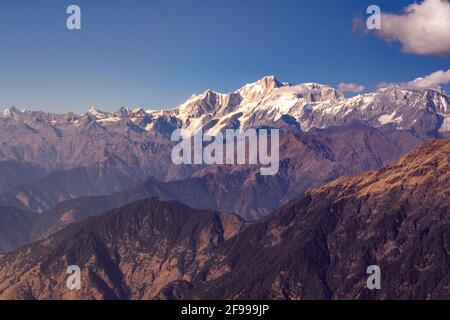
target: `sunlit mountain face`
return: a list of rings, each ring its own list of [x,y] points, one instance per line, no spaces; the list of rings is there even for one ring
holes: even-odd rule
[[[445,92],[434,90],[405,90],[394,86],[348,99],[340,92],[330,87],[314,84],[291,85],[282,83],[274,77],[265,77],[232,93],[221,94],[210,91],[192,97],[179,107],[165,111],[151,111],[122,109],[113,113],[102,112],[92,108],[82,114],[58,114],[12,109],[5,110],[0,118],[3,162],[4,168],[13,166],[13,176],[4,180],[5,188],[0,194],[0,203],[4,206],[13,206],[23,210],[42,212],[50,210],[61,202],[85,196],[97,196],[120,192],[133,184],[145,185],[146,178],[157,181],[159,188],[139,194],[169,197],[195,207],[233,212],[252,220],[263,216],[297,195],[343,175],[350,175],[387,164],[428,139],[446,136],[449,99]],[[181,165],[176,165],[170,160],[174,145],[170,134],[177,129],[182,129],[192,136],[200,123],[212,134],[231,129],[244,131],[249,128],[276,128],[281,130],[280,170],[276,176],[266,177],[259,175],[258,166],[246,165]]]

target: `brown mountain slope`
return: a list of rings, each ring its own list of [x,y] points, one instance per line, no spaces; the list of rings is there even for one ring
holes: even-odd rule
[[[259,166],[214,166],[201,169],[189,178],[179,181],[161,182],[151,176],[142,182],[141,176],[134,174],[132,169],[118,164],[116,159],[89,168],[81,167],[66,171],[58,170],[30,183],[10,188],[0,194],[0,206],[13,207],[28,211],[43,212],[35,217],[31,234],[27,237],[33,242],[60,230],[67,225],[141,199],[156,197],[174,200],[195,208],[237,213],[248,220],[255,220],[278,208],[293,198],[311,189],[333,180],[343,175],[351,175],[387,164],[397,159],[409,150],[423,143],[423,140],[417,137],[410,131],[398,131],[388,127],[375,129],[358,122],[341,127],[332,127],[322,130],[314,129],[307,133],[297,132],[284,132],[281,137],[281,151],[280,173],[275,176],[261,176]],[[18,239],[6,247],[0,241],[0,253],[17,249],[26,243]],[[178,172],[195,170],[190,166],[181,166],[176,168]],[[12,167],[4,162],[0,169]],[[15,225],[3,226],[7,229],[16,229]],[[126,186],[125,190],[109,195],[113,192],[122,190]],[[128,186],[134,180],[140,181]],[[5,179],[11,181],[8,174]]]
[[[32,241],[32,230],[34,221],[36,217],[36,213],[21,210],[11,207],[0,207],[0,254],[28,244]]]
[[[54,171],[43,177],[35,180],[27,184],[19,185],[8,189],[0,194],[0,205],[7,206],[13,206],[20,209],[38,212],[43,212],[63,201],[67,201],[76,197],[101,195],[108,194],[122,190],[135,180],[137,176],[133,178],[128,174],[111,168],[106,163],[96,167],[86,168],[81,167],[65,171]]]
[[[6,190],[19,185],[27,184],[45,175],[46,171],[38,166],[34,164],[20,162],[12,160],[0,160],[0,192],[4,192]]]
[[[374,129],[361,122],[354,122],[348,125],[340,127],[331,127],[322,130],[314,129],[306,133],[283,135],[280,141],[280,172],[274,176],[261,176],[258,168],[234,166],[230,167],[208,167],[195,173],[193,177],[196,183],[203,185],[203,189],[212,196],[215,207],[208,207],[216,210],[236,213],[248,220],[257,220],[285,204],[293,198],[342,176],[352,175],[384,166],[397,160],[406,153],[424,143],[424,140],[418,138],[408,131],[398,131],[387,128],[382,129]],[[185,197],[174,198],[191,206],[196,204]]]
[[[450,299],[450,139],[430,142],[390,166],[353,177],[344,177],[300,197],[258,222],[246,225],[235,216],[194,210],[175,203],[155,200],[144,200],[70,226],[50,238],[0,258],[0,298],[66,299],[70,298],[133,299],[165,298],[254,299]],[[65,270],[69,264],[78,264],[82,269],[84,287],[79,291],[68,291],[65,286]],[[382,290],[369,291],[365,286],[367,278],[366,269],[371,265],[379,265],[382,273]]]
[[[329,128],[325,130],[314,130],[310,133],[297,134],[293,133],[284,133],[281,138],[281,158],[280,173],[275,176],[261,176],[256,166],[221,166],[205,168],[196,173],[193,177],[179,181],[161,182],[150,176],[144,181],[134,184],[122,191],[108,196],[84,197],[67,201],[59,204],[39,217],[33,230],[33,240],[38,240],[60,230],[67,225],[141,199],[152,197],[158,197],[177,201],[194,208],[236,213],[248,220],[253,220],[278,208],[294,197],[343,175],[350,175],[378,167],[396,160],[408,150],[423,142],[408,132],[390,131],[383,132],[360,123],[355,123],[344,127]],[[81,190],[87,191],[87,187]]]
[[[358,121],[341,127],[332,127],[325,129],[313,129],[309,132],[283,132],[280,143],[280,172],[275,176],[261,176],[259,166],[174,166],[168,158],[159,165],[160,169],[166,173],[167,185],[162,187],[164,191],[156,189],[145,197],[158,195],[184,203],[192,207],[237,213],[246,219],[255,220],[278,208],[294,197],[344,175],[352,175],[388,164],[398,159],[407,152],[423,143],[424,139],[418,137],[411,131],[400,131],[387,127],[376,129]],[[147,177],[144,170],[138,170],[133,166],[123,164],[117,159],[109,159],[108,161],[88,167],[78,167],[74,169],[54,171],[43,178],[0,193],[0,205],[11,206],[26,210],[43,212],[53,208],[61,202],[80,197],[105,195],[122,190],[134,182],[131,192],[135,192],[143,178]],[[154,150],[164,155],[171,150],[170,144]],[[192,195],[202,193],[202,204]],[[151,175],[157,179],[162,175]]]
[[[81,223],[72,225],[47,240],[34,244],[16,253],[0,257],[0,298],[7,299],[145,299],[152,298],[162,287],[174,280],[183,279],[189,281],[204,263],[213,249],[240,231],[244,225],[244,221],[234,215],[195,210],[174,202],[149,199],[128,205],[102,216],[87,220]],[[67,291],[65,278],[67,267],[74,264],[79,265],[83,270],[82,276],[85,282],[81,291]]]
[[[313,188],[333,180],[343,175],[350,175],[382,166],[399,158],[409,150],[424,142],[408,132],[394,131],[387,129],[383,132],[360,123],[354,123],[344,127],[329,128],[325,130],[314,130],[309,133],[284,133],[281,138],[281,161],[279,174],[275,176],[261,176],[259,167],[253,166],[221,166],[204,168],[188,179],[179,181],[161,182],[152,177],[132,185],[121,192],[108,196],[78,198],[61,203],[41,216],[34,230],[34,239],[49,235],[70,223],[75,222],[134,201],[151,197],[160,197],[177,201],[194,208],[236,213],[248,220],[254,220],[278,208],[293,198]],[[86,192],[89,188],[80,189]],[[65,188],[57,188],[58,192]]]
[[[434,299],[439,298],[450,299],[450,140],[428,143],[390,166],[353,177],[344,177],[311,192],[274,213],[262,221],[248,228],[237,237],[224,244],[197,279],[194,288],[186,297],[213,298],[337,299]],[[370,291],[364,288],[367,279],[366,268],[371,265],[379,265],[382,272],[382,291]],[[213,281],[204,280],[220,262],[221,267],[232,271]]]

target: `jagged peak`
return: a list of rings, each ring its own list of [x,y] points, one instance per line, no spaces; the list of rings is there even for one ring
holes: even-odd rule
[[[19,109],[14,106],[12,106],[8,108],[3,111],[3,113],[8,113],[13,114],[11,113],[20,114],[22,113]]]
[[[271,75],[272,76],[266,76],[257,81],[257,83],[265,87],[270,88],[278,88],[284,85],[280,82],[275,76]]]
[[[85,117],[91,117],[95,119],[101,119],[106,118],[110,116],[110,113],[102,111],[98,109],[94,106],[92,106],[85,112],[80,116]]]
[[[250,99],[254,99],[265,95],[279,88],[284,86],[284,84],[277,80],[276,76],[267,76],[260,79],[255,82],[247,84],[235,92],[240,94],[243,98]]]
[[[215,91],[211,89],[208,89],[200,95],[198,97],[201,99],[208,99],[212,97],[223,95],[223,93],[220,93]]]
[[[271,75],[272,76],[266,76],[254,82],[244,85],[240,90],[247,88],[258,87],[260,87],[264,89],[274,89],[283,86],[283,82],[282,84],[275,76]]]
[[[191,96],[188,100],[179,106],[179,109],[183,110],[193,104],[196,104],[203,101],[208,101],[212,99],[213,98],[219,97],[223,97],[226,95],[225,94],[214,91],[210,89],[209,89],[198,95],[195,94]]]
[[[119,110],[114,113],[114,115],[123,116],[127,116],[131,114],[132,112],[133,111],[129,108],[125,106],[122,106]]]
[[[4,110],[1,115],[5,118],[9,118],[18,119],[23,117],[23,112],[14,106],[13,106]]]

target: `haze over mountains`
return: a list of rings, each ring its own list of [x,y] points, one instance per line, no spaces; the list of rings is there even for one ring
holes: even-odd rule
[[[31,234],[31,240],[38,240],[55,232],[69,224],[137,200],[153,197],[159,197],[179,201],[194,208],[236,213],[248,220],[253,220],[264,216],[299,194],[344,175],[351,175],[387,164],[398,158],[408,149],[420,144],[421,140],[396,131],[382,133],[376,129],[371,129],[364,125],[357,124],[350,126],[320,130],[312,134],[300,134],[288,133],[282,136],[281,143],[282,147],[281,170],[277,176],[261,176],[257,168],[250,166],[214,167],[202,169],[189,178],[178,181],[162,182],[152,177],[133,184],[121,191],[110,195],[81,197],[56,204],[53,208],[45,210],[42,214],[35,214],[31,230],[26,230],[26,234]],[[3,194],[0,200],[6,202],[12,198],[13,192]],[[70,185],[73,181],[63,179],[63,183]],[[395,144],[396,140],[402,140],[405,145]],[[354,138],[349,141],[345,140],[350,135]],[[0,240],[0,253],[2,248]]]
[[[427,143],[392,165],[355,176],[342,178],[305,194],[258,222],[249,224],[234,215],[192,209],[174,202],[155,199],[146,199],[70,226],[47,239],[0,258],[0,298],[5,299],[316,299],[448,299],[450,295],[450,219],[450,139]],[[82,265],[82,290],[69,291],[65,286],[65,272],[67,265]],[[383,273],[383,290],[370,292],[365,286],[367,277],[366,267],[374,264],[379,265]]]

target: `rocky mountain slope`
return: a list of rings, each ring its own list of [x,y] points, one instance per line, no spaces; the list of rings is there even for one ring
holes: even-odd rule
[[[450,133],[450,98],[444,91],[431,89],[413,90],[392,86],[348,99],[340,92],[328,86],[310,83],[294,85],[279,82],[274,76],[263,78],[228,94],[217,93],[209,90],[200,95],[193,96],[183,104],[171,110],[131,110],[123,108],[113,113],[102,112],[93,108],[81,115],[71,113],[62,115],[11,108],[0,114],[0,158],[36,164],[46,169],[65,170],[113,161],[122,171],[136,169],[140,174],[153,175],[161,181],[180,177],[168,171],[166,145],[171,134],[177,127],[192,131],[201,124],[215,132],[225,128],[290,127],[308,131],[314,128],[325,128],[344,125],[355,121],[363,121],[374,127],[392,126],[398,130],[412,130],[419,135],[436,135]]]
[[[191,290],[185,292],[188,298],[280,299],[450,299],[450,140],[429,143],[392,165],[353,177],[344,177],[311,192],[274,213],[262,221],[251,226],[221,247]],[[365,289],[367,277],[366,268],[371,265],[379,265],[382,273],[382,288],[379,292]],[[207,276],[220,265],[224,269],[229,271],[219,278],[211,281]]]
[[[144,196],[162,196],[188,204],[189,206],[237,213],[247,219],[256,219],[277,208],[290,199],[306,191],[344,175],[351,175],[387,164],[399,158],[407,152],[423,143],[424,139],[417,137],[412,131],[399,131],[389,127],[374,129],[362,123],[355,122],[348,125],[323,129],[313,129],[308,132],[287,131],[281,134],[280,171],[276,176],[261,176],[259,166],[225,166],[197,167],[190,177],[177,181],[158,182],[158,189],[148,191],[142,177],[120,174],[111,166],[101,166],[89,169],[81,168],[65,171],[55,171],[31,183],[12,188],[0,194],[0,205],[16,207],[25,210],[44,212],[61,202],[87,196],[106,195],[126,189],[134,182],[138,181],[131,188],[135,194],[140,193]],[[148,180],[152,183],[157,180],[151,176]],[[142,185],[143,191],[136,190]]]
[[[218,167],[207,168],[198,172],[192,177],[181,181],[163,182],[151,177],[114,194],[102,196],[82,197],[60,203],[53,208],[45,211],[35,221],[32,239],[37,240],[50,235],[71,223],[79,221],[131,202],[151,197],[159,197],[177,201],[198,209],[208,209],[223,212],[233,212],[248,220],[254,220],[267,214],[298,195],[344,175],[351,175],[390,163],[414,146],[421,144],[420,140],[408,135],[391,137],[388,132],[384,132],[356,123],[351,126],[333,128],[300,134],[288,133],[282,136],[283,155],[280,175],[272,177],[261,176],[257,167],[252,166]],[[397,145],[396,140],[403,141],[405,145]],[[351,143],[346,139],[352,136]],[[399,134],[396,130],[391,132]]]
[[[305,194],[261,220],[251,224],[245,223],[237,216],[190,209],[176,203],[158,200],[144,200],[70,226],[47,239],[0,258],[0,298],[51,299],[149,299],[153,298],[266,299],[450,299],[450,139],[429,142],[391,165],[351,177],[344,177]],[[82,268],[83,287],[78,291],[69,291],[65,286],[65,273],[67,265],[76,264]],[[370,265],[379,265],[382,272],[382,290],[371,291],[364,287],[367,279],[366,268]]]
[[[0,195],[0,205],[7,206],[12,206],[21,209],[42,213],[57,205],[61,202],[80,197],[109,194],[120,191],[137,180],[143,179],[139,176],[132,177],[113,168],[102,165],[102,166],[87,168],[80,167],[69,170],[57,170],[47,174],[30,182],[7,188]]]
[[[173,181],[208,175],[223,176],[222,167],[219,175],[216,168],[205,169],[201,166],[177,166],[172,163],[170,156],[173,144],[170,140],[171,133],[179,127],[193,132],[201,123],[213,133],[226,128],[248,128],[275,127],[298,134],[307,133],[324,136],[329,133],[319,131],[341,126],[351,126],[356,120],[395,137],[396,141],[388,142],[390,152],[372,151],[373,159],[361,159],[368,162],[361,166],[362,171],[372,168],[368,163],[386,164],[383,153],[394,152],[397,157],[418,144],[410,142],[446,135],[449,131],[450,98],[444,91],[431,89],[413,90],[392,86],[348,99],[340,92],[328,86],[310,83],[295,85],[283,83],[271,76],[246,85],[232,93],[222,94],[209,90],[202,94],[193,96],[181,105],[173,109],[160,111],[122,108],[115,113],[103,112],[93,108],[80,115],[72,113],[58,114],[8,108],[0,116],[0,205],[17,207],[21,209],[43,212],[63,201],[83,196],[102,195],[113,193],[126,188],[129,184],[150,176],[162,181]],[[352,158],[339,169],[329,167],[317,180],[321,183],[341,175],[359,172],[359,156],[349,149],[368,149],[363,146],[355,146],[350,135],[344,139],[349,143],[348,154]],[[227,205],[226,210],[238,212],[244,209],[248,216],[258,217],[276,207],[280,202],[272,202],[271,206],[259,205],[255,199],[237,200],[236,208]],[[293,193],[320,185],[313,178],[293,185],[280,176],[274,185],[284,185],[289,189],[274,191],[278,199],[283,192],[290,198]],[[254,179],[252,170],[240,173],[240,185],[247,185],[248,179]],[[283,164],[290,166],[305,159],[299,158]],[[393,143],[402,146],[399,153],[392,147]],[[259,193],[251,187],[253,195]],[[217,203],[217,209],[225,208]],[[224,171],[235,171],[234,167]]]
[[[68,299],[78,298],[89,299],[133,299],[138,292],[144,298],[151,298],[170,281],[182,278],[189,280],[203,264],[213,249],[239,232],[245,225],[244,221],[234,215],[195,210],[189,208],[181,204],[153,199],[147,199],[113,211],[105,216],[95,218],[69,227],[44,242],[37,243],[15,255],[5,255],[0,262],[0,297],[10,299]],[[88,266],[83,272],[86,282],[82,292],[66,292],[65,271],[70,264],[80,264]],[[53,251],[49,256],[47,251],[51,246]]]
[[[10,160],[5,160],[0,162],[0,192],[3,192],[11,188],[21,185],[25,185],[31,183],[36,180],[44,176],[48,173],[37,165],[30,164],[24,163],[18,161]]]
[[[36,217],[36,213],[21,210],[11,207],[0,207],[0,254],[6,252],[15,250],[32,242],[32,232]]]
[[[450,132],[450,99],[445,91],[429,89],[416,90],[406,89],[393,85],[386,87],[375,92],[361,95],[348,99],[340,92],[329,86],[312,83],[294,85],[279,82],[275,77],[270,76],[249,84],[230,94],[217,93],[209,90],[202,94],[192,97],[185,103],[174,110],[151,113],[152,121],[171,119],[165,124],[170,127],[170,123],[182,124],[182,128],[193,131],[200,120],[207,128],[211,128],[212,132],[216,132],[225,128],[256,128],[264,126],[277,126],[294,125],[305,131],[315,128],[323,128],[347,124],[355,120],[364,121],[375,128],[390,124],[399,130],[412,129],[422,135],[434,135]]]

